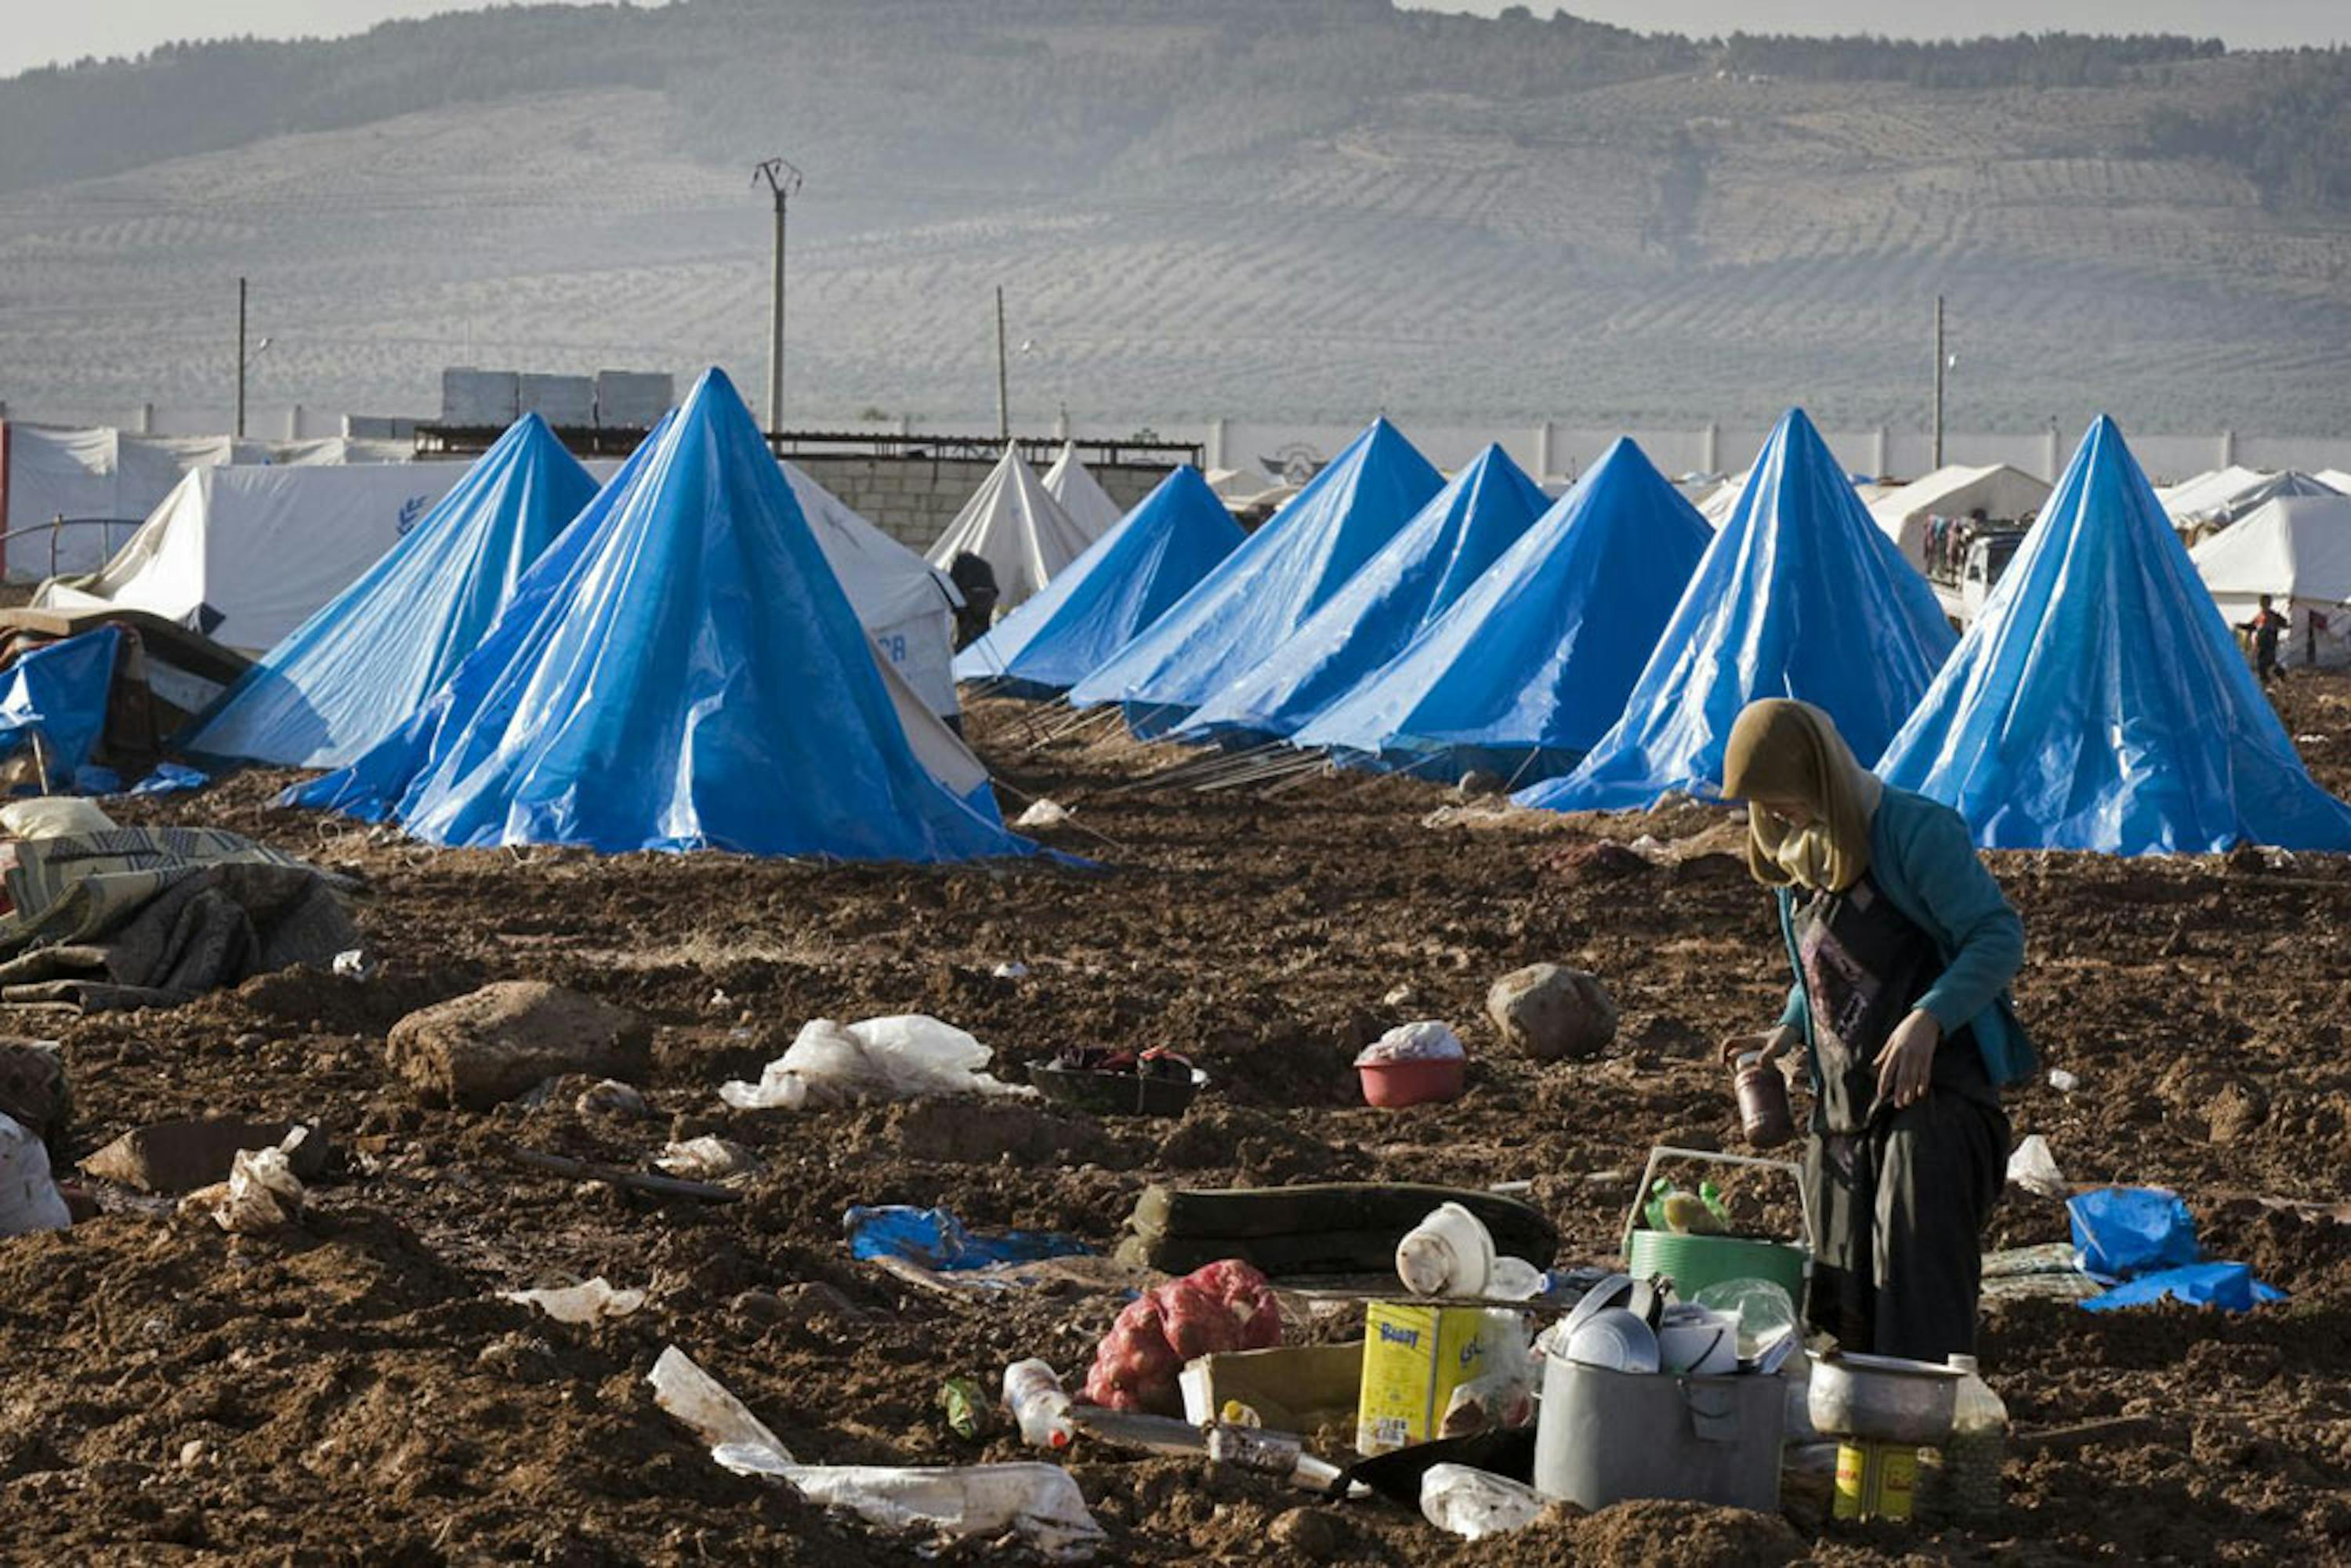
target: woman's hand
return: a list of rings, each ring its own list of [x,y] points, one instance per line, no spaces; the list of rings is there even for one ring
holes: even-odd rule
[[[1768,1031],[1740,1034],[1725,1038],[1719,1044],[1719,1059],[1726,1064],[1733,1064],[1739,1057],[1751,1052],[1759,1053],[1765,1061],[1773,1060],[1794,1044],[1799,1037],[1797,1030],[1783,1025]]]
[[[1941,1026],[1933,1016],[1922,1010],[1913,1010],[1896,1027],[1875,1061],[1878,1070],[1877,1100],[1880,1104],[1904,1108],[1925,1098],[1928,1091],[1934,1055],[1942,1039]]]

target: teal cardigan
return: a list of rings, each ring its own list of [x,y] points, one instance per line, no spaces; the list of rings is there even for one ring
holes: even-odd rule
[[[2025,947],[2022,922],[1979,857],[1964,820],[1949,808],[1919,795],[1887,785],[1873,819],[1870,874],[1889,903],[1932,938],[1946,967],[1916,1005],[1937,1019],[1946,1038],[1962,1027],[1970,1029],[1994,1085],[2017,1082],[2033,1072],[2036,1057],[2005,988],[2021,967]],[[1815,1084],[1819,1067],[1794,925],[1795,889],[1777,889],[1781,925],[1796,977],[1781,1021],[1803,1034]]]

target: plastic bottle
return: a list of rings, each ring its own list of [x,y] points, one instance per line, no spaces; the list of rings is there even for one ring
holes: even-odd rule
[[[1718,1186],[1710,1179],[1702,1182],[1699,1190],[1700,1199],[1727,1234],[1732,1228],[1731,1215]]]
[[[1031,1358],[1010,1364],[1004,1373],[1003,1403],[1019,1427],[1023,1441],[1033,1447],[1050,1449],[1065,1448],[1072,1442],[1073,1427],[1070,1418],[1071,1402],[1051,1367],[1040,1359]]]
[[[1665,1203],[1667,1198],[1677,1194],[1678,1190],[1669,1178],[1660,1176],[1654,1181],[1644,1212],[1647,1228],[1657,1231],[1667,1231],[1669,1228],[1666,1218]]]
[[[1999,1519],[2003,1507],[2002,1478],[2009,1418],[2003,1402],[1980,1376],[1976,1357],[1954,1354],[1948,1364],[1966,1374],[1956,1395],[1952,1434],[1944,1447],[1940,1499],[1955,1522],[1975,1524],[1989,1523]]]

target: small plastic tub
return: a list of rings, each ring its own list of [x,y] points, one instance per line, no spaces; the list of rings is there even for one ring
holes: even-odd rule
[[[1466,1061],[1458,1058],[1452,1059],[1403,1061],[1358,1066],[1363,1096],[1367,1104],[1377,1107],[1395,1108],[1427,1103],[1447,1102],[1458,1098],[1463,1089]]]

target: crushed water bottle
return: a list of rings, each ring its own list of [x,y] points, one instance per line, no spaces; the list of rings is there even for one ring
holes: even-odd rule
[[[1074,1429],[1069,1416],[1072,1403],[1050,1364],[1040,1359],[1029,1358],[1009,1365],[1003,1375],[1003,1404],[1018,1426],[1023,1441],[1032,1447],[1058,1450],[1071,1446]]]

